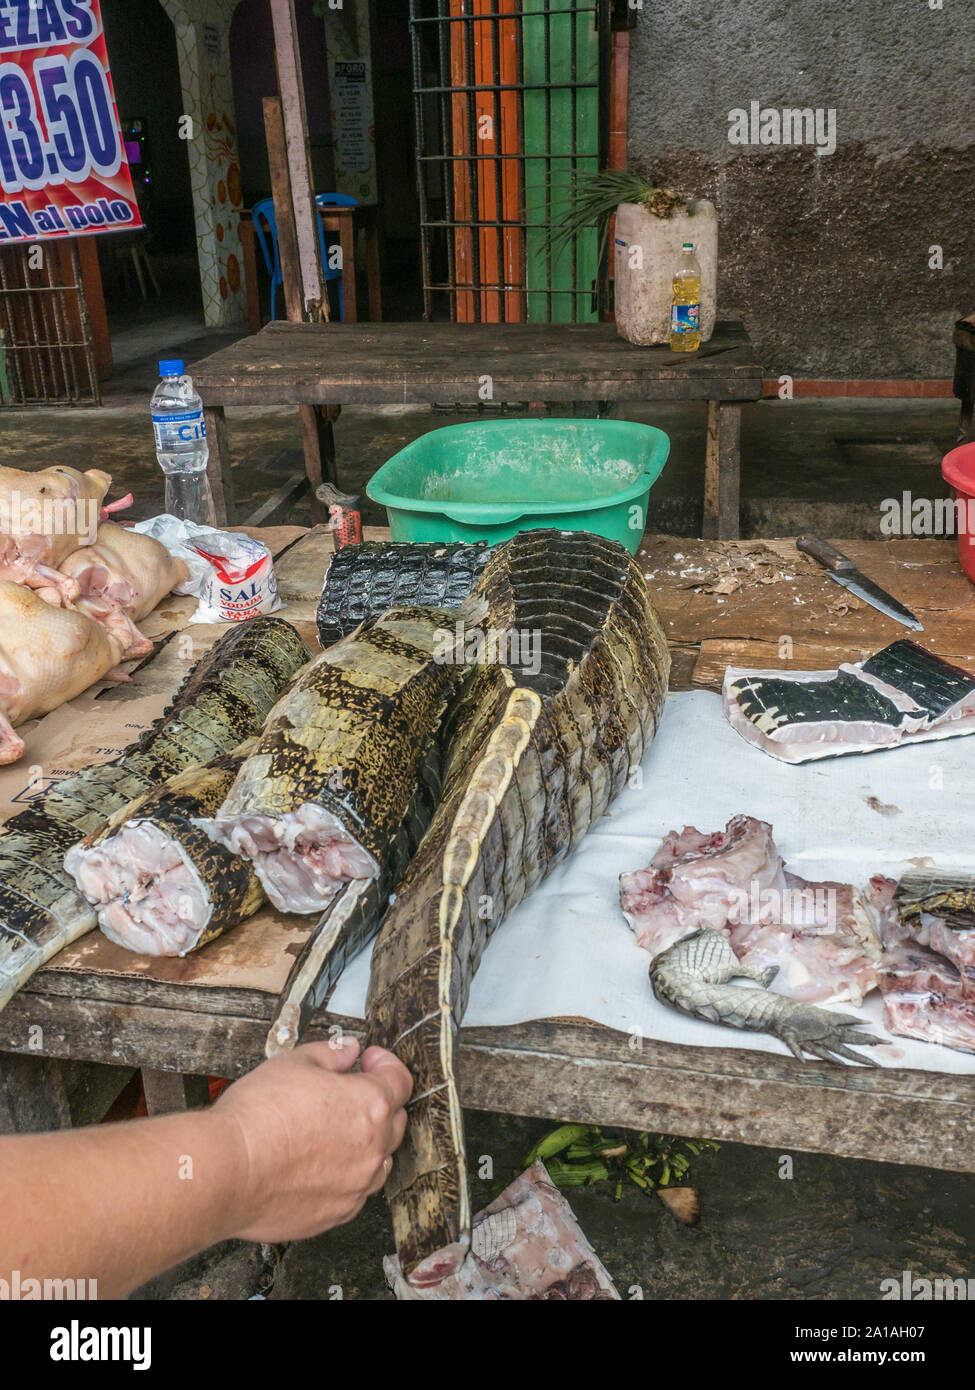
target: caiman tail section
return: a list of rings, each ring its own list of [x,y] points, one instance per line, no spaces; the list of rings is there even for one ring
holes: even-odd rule
[[[280,694],[309,658],[298,631],[282,619],[267,615],[244,622],[227,634],[197,663],[161,718],[115,761],[90,767],[54,786],[6,823],[0,842],[0,1008],[55,953],[96,926],[96,913],[64,869],[64,855],[71,846],[99,829],[110,816],[170,776],[221,757],[258,732]]]
[[[462,1116],[457,1087],[455,1047],[473,973],[470,953],[480,956],[491,930],[494,900],[499,888],[508,845],[500,812],[543,709],[539,695],[516,687],[508,696],[503,714],[489,735],[468,781],[455,787],[455,806],[444,843],[439,886],[404,921],[400,930],[382,934],[377,950],[384,958],[373,966],[373,980],[392,975],[392,988],[369,1000],[370,1040],[395,1051],[414,1076],[415,1086],[407,1135],[387,1185],[397,1246],[412,1281],[419,1285],[437,1283],[456,1268],[469,1246],[470,1215]],[[404,997],[412,1001],[414,1022],[407,1023],[401,1014]]]
[[[401,1267],[415,1286],[437,1283],[458,1267],[470,1244],[470,1218],[463,1130],[457,1083],[456,1043],[474,975],[492,931],[574,847],[605,811],[649,746],[665,699],[669,666],[666,644],[639,570],[620,545],[584,533],[523,533],[491,555],[478,590],[489,599],[491,627],[517,636],[508,646],[509,661],[477,666],[445,717],[446,759],[445,790],[437,814],[393,900],[374,952],[367,1015],[370,1041],[394,1049],[415,1078],[408,1130],[387,1185]]]

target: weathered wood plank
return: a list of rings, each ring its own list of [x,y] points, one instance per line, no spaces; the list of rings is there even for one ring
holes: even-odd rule
[[[797,1062],[789,1057],[731,1049],[703,1049],[645,1039],[634,1049],[629,1035],[583,1022],[539,1021],[506,1028],[461,1031],[461,1098],[466,1106],[500,1112],[650,1129],[798,1150],[964,1171],[975,1171],[975,1077],[886,1069],[874,1071]],[[34,994],[30,1002],[31,1019],[42,1019],[47,1046],[68,1056],[93,1056],[121,1066],[151,1058],[159,1069],[238,1077],[260,1062],[273,1000],[268,998],[261,1017],[117,1003],[87,997],[80,1026],[79,1000]],[[23,1030],[24,996],[17,996],[0,1017],[0,1045],[14,1050]],[[308,1036],[321,1039],[335,1022],[354,1036],[362,1030],[362,1022],[319,1015]]]
[[[271,399],[279,403],[419,403],[447,400],[477,400],[485,374],[492,378],[494,399],[572,400],[685,399],[754,400],[762,395],[762,370],[740,324],[719,324],[709,345],[684,360],[663,347],[638,348],[621,340],[612,324],[560,325],[504,324],[277,324],[192,366],[194,379],[208,405],[248,404]]]
[[[727,666],[739,666],[751,669],[827,670],[836,668],[840,663],[850,659],[849,646],[845,644],[802,642],[792,645],[788,656],[780,641],[716,639],[702,641],[699,655],[693,667],[692,685],[720,690]]]
[[[827,647],[843,653],[842,660],[856,660],[906,635],[905,627],[838,587],[814,561],[796,550],[793,540],[722,542],[648,535],[639,549],[638,559],[670,643],[679,645],[745,641]],[[883,542],[837,541],[863,572],[910,607],[924,624],[924,631],[910,634],[913,641],[965,664],[975,662],[975,590],[959,567],[955,541],[910,539]]]
[[[809,1152],[970,1172],[975,1170],[975,1119],[970,1108],[975,1095],[975,1078],[950,1078],[961,1085],[931,1086],[932,1074],[882,1070],[866,1085],[860,1070],[804,1066],[767,1055],[656,1044],[636,1054],[628,1053],[629,1038],[605,1029],[583,1028],[570,1047],[557,1024],[524,1024],[517,1039],[506,1029],[494,1044],[461,1033],[461,1095],[465,1106],[527,1116],[544,1115],[558,1120],[613,1125]]]
[[[204,1108],[210,1103],[208,1076],[160,1070],[143,1067],[141,1072],[147,1110],[149,1116],[180,1112],[190,1109]]]

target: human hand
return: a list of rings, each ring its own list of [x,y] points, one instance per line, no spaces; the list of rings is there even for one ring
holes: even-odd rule
[[[264,1063],[227,1089],[210,1112],[240,1156],[243,1177],[229,1235],[242,1239],[273,1242],[308,1237],[353,1219],[369,1196],[382,1188],[392,1163],[387,1161],[403,1139],[406,1125],[405,1105],[413,1088],[409,1072],[391,1052],[372,1046],[362,1055],[360,1073],[350,1074],[359,1053],[359,1043],[349,1038],[338,1048],[330,1042],[309,1043]]]

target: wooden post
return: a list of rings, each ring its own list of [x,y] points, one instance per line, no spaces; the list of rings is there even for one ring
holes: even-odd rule
[[[704,498],[703,538],[728,540],[739,538],[740,476],[740,429],[741,407],[737,402],[712,401],[708,403]]]
[[[364,209],[366,258],[370,320],[374,323],[380,322],[382,318],[380,244],[378,218],[378,209],[375,205]]]
[[[282,288],[287,319],[291,322],[307,322],[302,289],[300,257],[292,197],[292,189],[282,107],[279,98],[267,97],[263,102],[265,128],[272,190],[277,228],[278,247],[282,273]]]
[[[142,1067],[142,1078],[146,1101],[147,1112],[150,1116],[180,1112],[190,1109],[206,1108],[209,1104],[209,1085],[207,1076],[203,1076],[151,1069]]]
[[[97,375],[101,381],[112,375],[113,363],[112,348],[96,241],[95,237],[83,237],[76,239],[85,299],[88,310]]]
[[[338,220],[338,227],[342,257],[342,277],[344,312],[344,321],[350,323],[358,322],[356,279],[354,209],[347,209]]]
[[[239,231],[242,249],[243,271],[247,305],[248,331],[253,335],[260,331],[262,324],[259,285],[257,269],[256,242],[253,218],[249,213],[241,216]]]
[[[307,321],[329,321],[328,303],[324,285],[320,237],[314,200],[304,87],[297,35],[294,0],[269,0],[274,30],[277,71],[286,159],[290,184],[290,198],[296,235],[303,314]],[[276,213],[280,224],[280,209],[275,196]]]
[[[283,281],[282,286],[288,320],[293,323],[307,321],[301,286],[300,252],[295,221],[282,104],[278,98],[264,98],[264,116]],[[329,477],[334,475],[334,439],[331,421],[312,405],[300,404],[299,409],[306,471],[311,495],[312,518],[315,523],[327,520],[327,511],[314,494],[323,479],[323,459],[332,461]]]

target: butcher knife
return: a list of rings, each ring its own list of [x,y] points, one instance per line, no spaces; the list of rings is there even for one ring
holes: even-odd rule
[[[829,543],[814,534],[797,537],[796,544],[798,549],[808,554],[824,567],[827,573],[835,582],[878,610],[913,630],[923,630],[923,626],[910,610],[860,572],[852,561]]]

